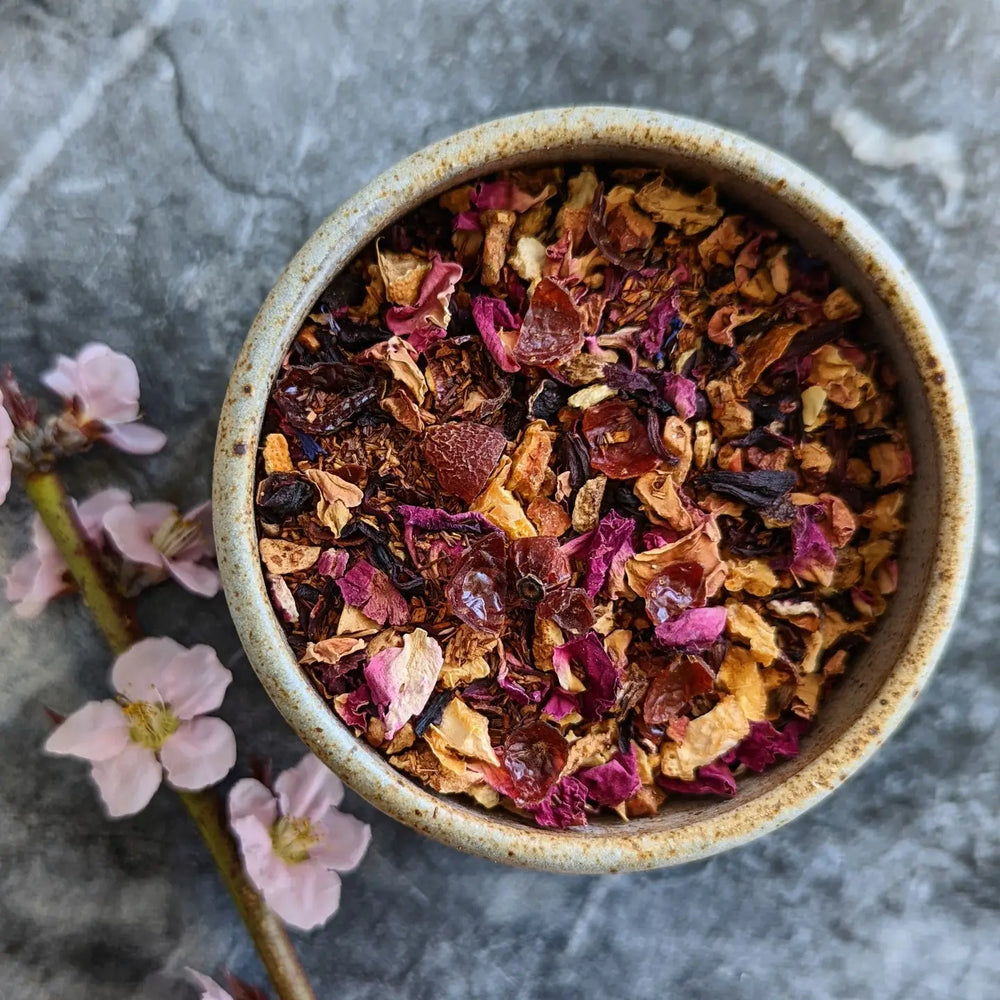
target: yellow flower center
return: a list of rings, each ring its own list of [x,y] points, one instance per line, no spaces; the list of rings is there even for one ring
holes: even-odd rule
[[[202,533],[201,527],[197,522],[183,519],[178,513],[173,513],[158,527],[151,540],[153,545],[164,557],[171,559],[176,557],[201,537]]]
[[[311,821],[306,817],[280,817],[271,829],[271,839],[273,848],[278,857],[289,863],[299,863],[309,858],[309,849],[319,843],[320,838],[313,828]]]
[[[143,702],[129,702],[121,707],[129,722],[129,735],[133,742],[153,750],[159,750],[166,739],[178,729],[180,721],[168,706]]]

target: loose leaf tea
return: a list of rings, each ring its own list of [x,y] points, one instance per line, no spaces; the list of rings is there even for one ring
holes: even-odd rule
[[[897,560],[912,462],[887,362],[866,335],[859,304],[826,267],[767,224],[726,206],[711,186],[695,192],[652,169],[581,167],[514,171],[456,188],[396,223],[337,278],[302,325],[274,385],[264,425],[256,501],[261,554],[275,608],[300,663],[343,722],[403,772],[439,793],[468,795],[485,808],[504,807],[544,827],[579,827],[602,811],[628,818],[653,815],[673,795],[735,796],[744,777],[795,755],[827,692],[865,643],[897,584]]]

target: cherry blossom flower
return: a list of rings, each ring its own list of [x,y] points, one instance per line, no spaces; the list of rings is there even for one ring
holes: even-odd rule
[[[41,381],[70,405],[73,421],[87,438],[101,438],[123,451],[135,454],[151,454],[160,450],[167,440],[163,432],[138,422],[139,410],[139,378],[135,364],[128,356],[114,351],[105,344],[92,343],[83,347],[74,360],[58,354],[54,368],[42,375]]]
[[[257,779],[244,779],[236,783],[229,794],[229,823],[239,842],[247,874],[270,907],[288,924],[306,931],[325,923],[340,905],[340,872],[352,871],[360,862],[371,838],[368,825],[336,808],[345,794],[341,781],[310,753],[294,767],[282,773],[274,783],[274,793]]]
[[[5,580],[5,597],[15,605],[14,612],[18,617],[27,619],[39,616],[49,601],[67,591],[72,586],[67,581],[67,567],[52,538],[39,518],[36,514],[32,523],[33,550],[16,561],[7,574]],[[110,488],[99,492],[81,503],[73,504],[85,534],[99,549],[103,547],[102,520],[111,508],[130,502],[129,492],[120,489]]]
[[[10,416],[3,405],[3,396],[0,392],[0,505],[5,500],[11,484],[12,468],[12,457],[9,444],[14,434],[14,427]]]
[[[211,504],[207,503],[197,506],[182,516],[172,504],[151,501],[133,506],[127,503],[119,505],[107,512],[103,521],[103,527],[112,543],[126,559],[152,569],[151,582],[158,582],[170,576],[191,592],[209,598],[215,596],[221,586],[218,571],[205,563],[214,557],[214,540],[211,524]]]
[[[234,1000],[231,994],[222,988],[219,984],[209,977],[189,967],[185,970],[194,982],[197,987],[201,989],[200,1000]]]
[[[222,780],[236,760],[235,738],[230,726],[220,719],[204,715],[220,706],[232,676],[209,646],[199,644],[189,649],[169,638],[144,638],[116,659],[110,677],[120,699],[89,702],[65,719],[50,736],[44,748],[52,754],[75,756],[91,762],[91,775],[111,817],[137,814],[149,802],[165,775],[169,785],[182,790],[199,790]]]

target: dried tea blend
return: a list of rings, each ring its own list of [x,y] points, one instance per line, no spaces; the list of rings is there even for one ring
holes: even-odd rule
[[[896,585],[905,493],[912,467],[889,366],[862,331],[860,305],[825,266],[765,223],[720,204],[712,187],[694,191],[649,168],[573,167],[511,172],[455,188],[390,227],[330,285],[302,326],[276,380],[266,415],[256,498],[261,558],[274,605],[299,661],[340,718],[396,767],[439,793],[468,795],[487,808],[503,806],[548,827],[576,827],[604,810],[626,818],[655,814],[670,795],[736,795],[740,777],[794,755],[827,690],[867,640]]]

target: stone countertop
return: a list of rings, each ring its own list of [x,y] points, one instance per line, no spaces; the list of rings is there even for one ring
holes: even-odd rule
[[[863,209],[902,252],[939,307],[967,381],[979,436],[983,498],[997,498],[1000,409],[997,224],[1000,159],[996,98],[1000,81],[1000,9],[989,3],[774,0],[739,3],[440,2],[286,3],[174,0],[7,0],[0,8],[0,351],[30,387],[53,354],[98,338],[137,358],[149,422],[170,432],[169,446],[153,459],[130,460],[100,448],[65,471],[76,494],[125,483],[137,498],[193,503],[207,496],[217,409],[233,359],[259,303],[287,259],[328,212],[378,172],[429,141],[501,113],[568,103],[631,103],[695,115],[741,130],[805,163]],[[359,871],[345,878],[342,909],[324,930],[298,939],[319,995],[352,998],[600,998],[973,998],[1000,997],[1000,692],[997,679],[1000,519],[996,503],[985,503],[969,600],[937,674],[903,729],[856,779],[794,824],[735,852],[677,869],[627,877],[558,877],[502,868],[452,852],[402,828],[349,795],[347,807],[373,824],[373,846]],[[79,603],[66,599],[30,623],[0,607],[0,998],[166,999],[195,995],[180,977],[183,966],[262,979],[245,933],[176,801],[162,793],[141,816],[109,824],[80,765],[43,757],[44,704],[65,712],[102,693],[109,657]],[[219,598],[211,603],[163,587],[142,598],[139,612],[149,632],[213,643],[238,677],[223,709],[246,747],[288,765],[302,750],[255,682]],[[15,493],[0,517],[0,568],[23,552],[30,512]]]

